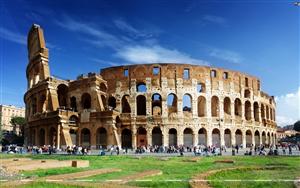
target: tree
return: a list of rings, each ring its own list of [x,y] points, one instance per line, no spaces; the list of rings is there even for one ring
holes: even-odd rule
[[[299,131],[300,133],[300,120],[298,120],[298,121],[294,123],[294,129],[295,131]]]
[[[20,129],[20,135],[23,135],[24,131],[24,126],[26,125],[26,121],[24,117],[14,116],[16,117],[12,117],[10,122],[13,126],[13,129],[15,133],[18,125]]]

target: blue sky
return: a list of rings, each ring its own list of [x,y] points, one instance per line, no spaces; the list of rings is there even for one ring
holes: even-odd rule
[[[145,1],[141,0],[133,1],[102,0],[96,1],[74,1],[58,0],[48,1],[18,0],[0,0],[0,103],[24,106],[23,95],[27,88],[25,71],[28,61],[27,57],[26,38],[28,30],[33,23],[41,25],[44,30],[46,42],[50,52],[50,74],[74,80],[79,74],[91,72],[99,72],[100,68],[124,64],[152,63],[167,62],[201,64],[219,67],[245,72],[260,78],[262,83],[262,89],[271,95],[276,96],[278,107],[277,120],[290,123],[300,118],[299,105],[300,86],[299,81],[299,16],[300,7],[294,6],[292,1],[235,1],[189,1],[167,0]]]

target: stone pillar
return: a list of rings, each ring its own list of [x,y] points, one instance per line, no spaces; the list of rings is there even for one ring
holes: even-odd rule
[[[224,101],[223,97],[219,99],[219,115],[220,119],[223,119],[224,121]]]
[[[163,137],[162,141],[163,139],[163,146],[169,146],[169,138],[168,140],[169,137],[168,132],[165,130],[162,135]]]
[[[246,131],[242,131],[242,144],[243,148],[246,148]]]
[[[168,115],[168,111],[166,99],[163,97],[162,98],[162,117],[167,117]]]
[[[178,146],[183,145],[183,133],[182,132],[178,132],[177,137],[177,142]]]
[[[198,144],[198,132],[194,132],[193,135],[193,146],[197,146]]]
[[[212,130],[211,129],[207,129],[207,146],[211,146],[212,144]]]
[[[220,128],[220,144],[221,148],[223,146],[225,146],[225,139],[224,136],[225,138],[224,129],[222,128]]]
[[[235,119],[235,110],[234,112],[235,108],[235,104],[234,101],[235,100],[231,101],[231,118],[234,119]]]
[[[260,145],[264,144],[262,142],[262,131],[260,131],[259,134],[260,140],[259,138],[260,142],[259,145]]]
[[[132,134],[132,148],[135,149],[137,148],[137,131],[136,126],[134,121],[131,128]]]
[[[96,136],[97,138],[97,130],[95,131],[90,130],[91,132],[90,133],[91,139],[90,137],[91,141],[91,149],[96,149],[97,148],[96,144],[97,146]],[[108,131],[107,135],[108,133],[107,137],[111,137],[109,132],[111,131]]]
[[[236,145],[235,132],[233,131],[231,131],[231,145],[235,146]]]
[[[252,145],[255,146],[256,145],[255,140],[255,132],[252,132],[252,136],[251,134],[252,138]]]
[[[242,103],[241,108],[242,118],[241,116],[242,120],[243,120],[247,119],[245,117],[245,104],[243,100],[241,101]]]
[[[147,130],[147,145],[153,145],[152,142],[152,134],[150,130]]]
[[[60,145],[61,135],[61,125],[57,125],[57,133],[56,138],[57,136],[56,141],[56,149],[60,149]]]

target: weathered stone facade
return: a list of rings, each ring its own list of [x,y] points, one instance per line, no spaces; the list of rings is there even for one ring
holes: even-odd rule
[[[269,96],[260,90],[260,80],[255,77],[238,72],[218,68],[185,64],[152,64],[121,66],[102,69],[99,74],[90,73],[86,76],[81,75],[75,80],[62,80],[50,76],[48,61],[48,51],[45,45],[42,28],[34,24],[29,33],[28,38],[29,64],[27,68],[28,90],[24,97],[26,105],[26,118],[28,122],[26,129],[26,144],[31,145],[39,145],[50,144],[59,147],[67,145],[81,145],[96,148],[100,146],[117,145],[124,147],[133,148],[142,145],[162,145],[166,146],[173,145],[224,145],[229,146],[239,144],[245,147],[254,144],[274,144],[276,139],[275,104],[274,97]]]

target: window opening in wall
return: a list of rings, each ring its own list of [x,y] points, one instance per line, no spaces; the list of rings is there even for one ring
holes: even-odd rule
[[[153,75],[158,75],[160,71],[160,68],[158,67],[153,67]]]
[[[248,87],[248,78],[245,78],[245,86]]]
[[[257,89],[260,90],[260,81],[257,81]]]
[[[189,94],[185,94],[183,97],[183,111],[186,111],[191,112],[192,108],[192,99],[190,95]]]
[[[184,69],[184,73],[183,78],[185,79],[189,79],[190,78],[190,74],[189,69]]]
[[[228,79],[228,72],[224,72],[223,75],[223,79]]]
[[[147,90],[146,84],[142,82],[138,84],[137,85],[137,92],[146,92]]]
[[[128,74],[128,69],[124,69],[124,76],[127,77],[128,77],[129,73]]]
[[[197,92],[205,92],[205,84],[203,83],[198,83],[197,86]]]
[[[211,70],[211,77],[215,78],[217,75],[217,74],[216,70]]]

